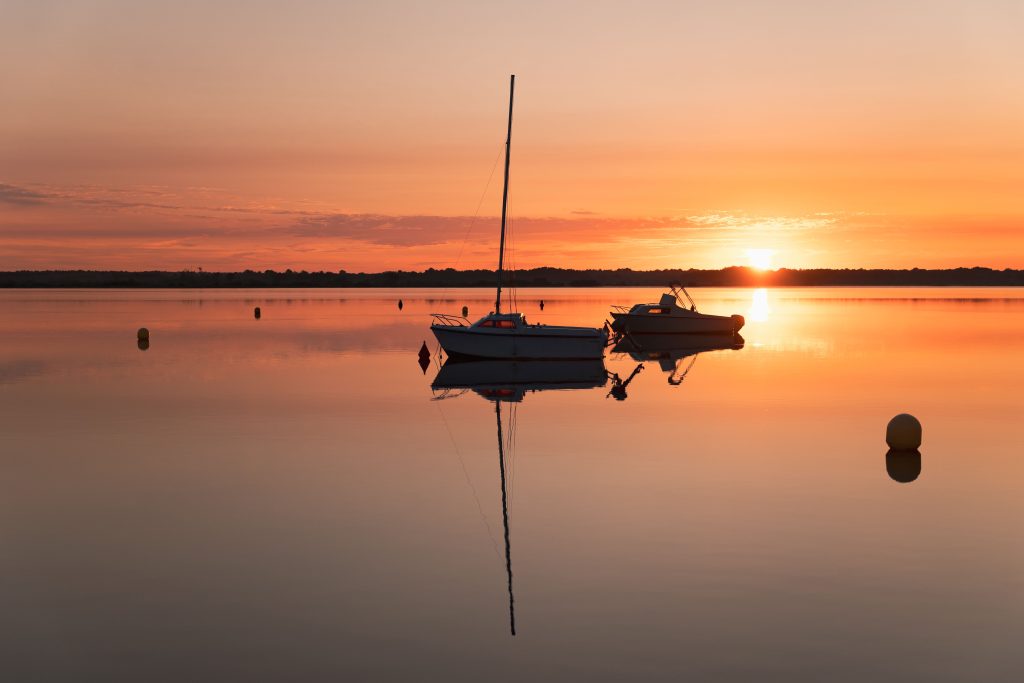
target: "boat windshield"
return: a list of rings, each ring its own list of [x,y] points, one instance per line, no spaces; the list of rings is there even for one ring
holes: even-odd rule
[[[488,319],[479,323],[478,327],[487,328],[512,329],[516,328],[517,326],[514,320],[508,319]]]

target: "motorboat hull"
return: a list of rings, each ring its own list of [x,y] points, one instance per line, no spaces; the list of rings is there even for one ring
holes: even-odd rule
[[[452,358],[475,359],[603,359],[608,336],[600,329],[545,326],[537,326],[508,330],[433,324],[430,328],[446,354]]]
[[[637,314],[613,312],[612,329],[617,332],[627,332],[633,334],[708,334],[729,335],[737,333],[744,324],[741,316],[721,316],[693,313],[686,315],[661,315]]]

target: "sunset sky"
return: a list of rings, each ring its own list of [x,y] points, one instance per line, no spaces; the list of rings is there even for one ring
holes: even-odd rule
[[[510,195],[515,266],[710,268],[747,264],[749,250],[769,250],[777,267],[1024,267],[1024,4],[1018,0],[898,2],[505,2],[191,2],[4,0],[0,20],[0,270],[48,268],[365,270],[495,266],[509,73],[518,75]]]

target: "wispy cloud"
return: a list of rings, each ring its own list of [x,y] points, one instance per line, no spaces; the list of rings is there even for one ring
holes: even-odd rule
[[[215,188],[60,186],[2,182],[0,196],[0,263],[9,268],[83,267],[88,268],[175,268],[201,265],[207,269],[282,268],[370,270],[427,267],[493,267],[500,219],[496,216],[399,215],[345,212],[304,201],[252,200]],[[907,263],[905,254],[914,254],[912,265],[948,264],[947,239],[971,240],[978,230],[1024,248],[1019,221],[1004,218],[946,217],[939,224],[924,217],[910,218],[860,213],[812,212],[801,215],[771,215],[729,210],[686,211],[666,216],[609,216],[578,210],[563,216],[514,217],[508,224],[512,251],[507,255],[517,267],[570,264],[577,267],[718,267],[745,262],[746,249],[767,248],[776,251],[780,266],[896,266]],[[1020,249],[978,250],[963,257],[970,264],[998,264]]]
[[[39,205],[44,203],[51,198],[51,195],[21,187],[4,183],[0,183],[0,203],[12,205],[26,206]]]

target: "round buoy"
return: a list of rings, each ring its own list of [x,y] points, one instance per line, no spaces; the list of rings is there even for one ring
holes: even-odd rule
[[[150,335],[148,329],[144,327],[138,329],[137,334],[137,340],[148,340]]]
[[[916,450],[889,450],[886,455],[886,470],[891,479],[900,483],[909,483],[914,481],[919,477],[922,468],[921,453]]]
[[[254,308],[254,318],[256,319],[260,319],[261,317],[261,308],[258,306]]]
[[[397,305],[399,310],[402,310],[404,306],[404,304],[402,300],[400,298]]]
[[[462,316],[464,317],[468,316],[469,311],[468,306],[463,306],[462,309]]]
[[[914,450],[919,448],[922,442],[922,427],[919,421],[912,415],[904,413],[897,415],[891,419],[887,426],[886,433],[886,442],[892,450]]]

